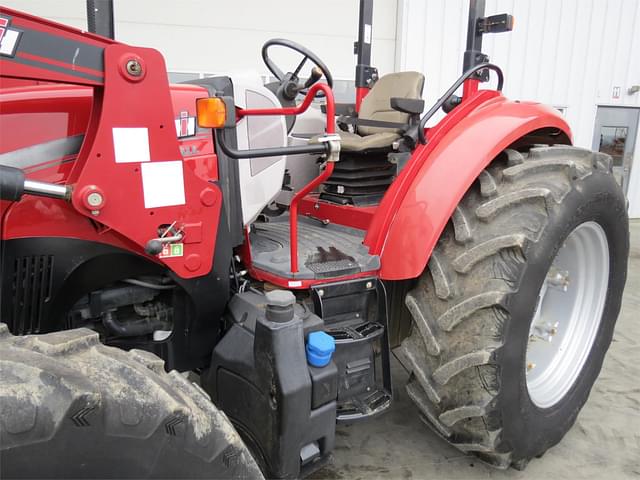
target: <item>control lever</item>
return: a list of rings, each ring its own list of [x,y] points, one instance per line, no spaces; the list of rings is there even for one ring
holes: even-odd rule
[[[160,237],[151,239],[146,243],[145,248],[145,252],[149,255],[157,255],[162,252],[164,244],[168,244],[180,241],[184,237],[183,232],[177,231],[173,228],[176,222],[173,222],[169,227],[165,229],[163,234]],[[170,232],[174,233],[170,237],[166,234]]]
[[[163,245],[167,243],[171,243],[179,241],[183,238],[182,234],[178,234],[178,235],[166,237],[160,237],[152,239],[147,242],[145,246],[145,252],[149,255],[156,255],[162,252]]]
[[[307,89],[321,78],[323,74],[321,70],[316,66],[314,66],[311,70],[311,74],[310,76],[304,84],[302,89]]]

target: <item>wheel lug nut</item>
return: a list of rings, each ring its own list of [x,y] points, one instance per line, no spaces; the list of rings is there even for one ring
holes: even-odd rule
[[[555,267],[551,267],[547,275],[546,280],[549,285],[559,288],[566,292],[570,283],[569,272],[567,271],[561,270]]]
[[[536,367],[536,364],[532,362],[528,362],[527,367],[527,371],[530,371]]]

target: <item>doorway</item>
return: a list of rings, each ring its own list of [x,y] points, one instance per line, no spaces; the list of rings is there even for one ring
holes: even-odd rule
[[[628,193],[629,183],[631,172],[640,116],[640,108],[616,107],[604,107],[600,106],[597,111],[593,141],[593,149],[610,155],[613,159],[613,174],[622,187],[626,196]]]

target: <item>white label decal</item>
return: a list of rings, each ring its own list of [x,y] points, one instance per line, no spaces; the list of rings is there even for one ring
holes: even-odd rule
[[[150,162],[150,156],[148,128],[112,128],[113,140],[116,163],[123,163],[146,162]]]
[[[20,34],[20,32],[3,28],[0,28],[2,35],[0,35],[0,54],[7,56],[14,56],[17,44]]]
[[[180,112],[180,118],[175,119],[175,123],[176,131],[178,138],[186,137],[195,135],[195,117],[189,117],[187,112]]]
[[[183,165],[182,161],[170,161],[166,162],[156,162],[142,163],[141,168],[145,208],[151,208],[180,205],[185,205],[185,195],[183,175]]]
[[[288,281],[288,286],[291,287],[302,287],[302,281],[290,281],[292,280]]]
[[[365,24],[364,27],[364,42],[367,44],[371,44],[372,26],[369,24]]]

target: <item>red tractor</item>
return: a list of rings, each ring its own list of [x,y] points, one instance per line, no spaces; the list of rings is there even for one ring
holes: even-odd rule
[[[502,95],[503,74],[481,51],[483,35],[512,29],[510,15],[484,16],[484,0],[470,1],[468,42],[462,75],[425,114],[422,73],[402,72],[380,76],[370,64],[372,0],[361,0],[355,104],[335,104],[330,70],[314,53],[291,41],[273,38],[264,45],[262,58],[277,80],[268,84],[219,76],[169,86],[163,57],[153,49],[135,47],[5,8],[0,11],[0,187],[1,191],[0,466],[2,477],[302,477],[324,464],[333,450],[336,422],[353,422],[382,414],[393,402],[390,362],[392,352],[411,374],[406,389],[421,419],[454,446],[496,466],[521,468],[559,441],[574,422],[600,370],[620,308],[629,248],[626,200],[612,175],[609,156],[572,146],[570,127],[555,110],[537,103],[509,100]],[[282,68],[271,56],[273,47],[291,49],[303,55],[298,67]],[[441,108],[447,114],[430,128],[425,125]],[[479,89],[494,73],[498,88]],[[301,72],[307,60],[315,65],[304,79]]]

